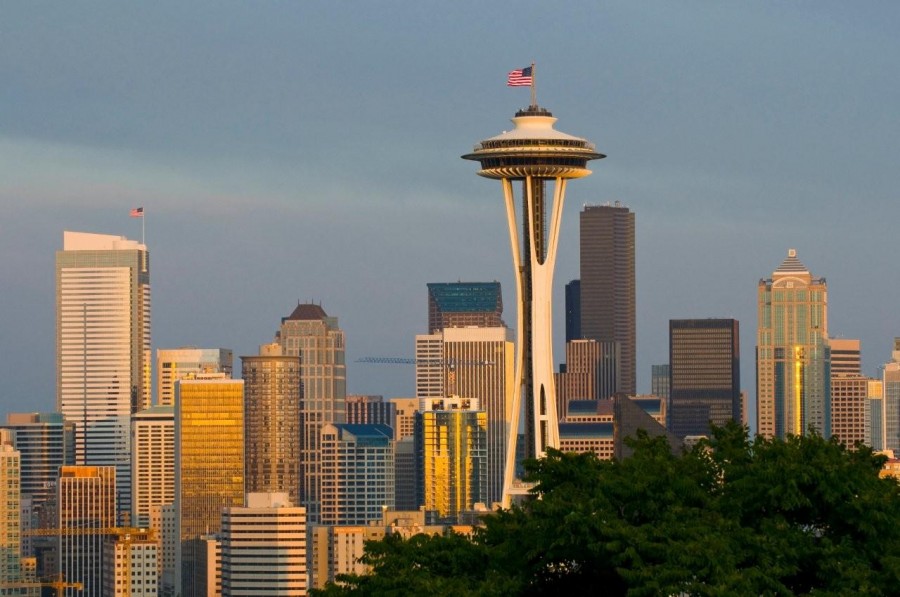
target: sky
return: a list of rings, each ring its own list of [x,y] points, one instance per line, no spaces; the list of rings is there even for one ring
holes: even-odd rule
[[[814,275],[828,279],[830,335],[862,340],[864,373],[875,375],[900,333],[895,231],[900,214],[900,117],[900,4],[889,2],[472,2],[102,2],[54,3],[35,0],[0,3],[0,389],[0,413],[55,409],[55,257],[65,229],[141,238],[141,221],[129,218],[130,208],[143,206],[151,262],[153,349],[188,345],[232,348],[236,356],[255,354],[299,301],[320,303],[346,332],[349,392],[413,396],[413,367],[355,363],[363,356],[413,356],[415,334],[427,332],[427,282],[501,281],[507,322],[515,322],[513,275],[500,184],[475,175],[477,165],[459,158],[477,142],[509,129],[515,111],[529,104],[528,88],[506,88],[506,72],[536,62],[537,103],[553,112],[559,130],[591,140],[607,158],[590,164],[595,174],[569,184],[555,279],[555,361],[563,360],[563,286],[578,275],[578,215],[583,205],[620,201],[636,214],[638,391],[650,391],[650,365],[668,361],[668,319],[729,316],[741,322],[742,386],[755,401],[756,285],[771,275],[792,247]]]

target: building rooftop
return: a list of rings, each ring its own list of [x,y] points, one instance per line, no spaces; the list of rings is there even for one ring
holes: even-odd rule
[[[445,283],[427,283],[429,295],[435,302],[440,310],[445,313],[456,312],[502,312],[502,300],[500,282],[467,282]]]
[[[298,305],[289,316],[283,319],[283,321],[290,320],[315,321],[321,320],[327,317],[326,313],[320,305],[307,303]]]
[[[796,249],[789,249],[788,255],[782,263],[774,273],[777,274],[807,274],[810,272],[797,257]]]

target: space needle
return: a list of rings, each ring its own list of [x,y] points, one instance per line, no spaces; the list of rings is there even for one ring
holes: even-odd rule
[[[567,180],[591,175],[586,162],[605,157],[587,140],[554,130],[556,120],[550,112],[536,104],[532,79],[532,103],[527,109],[519,110],[512,120],[514,128],[478,143],[472,152],[460,157],[480,162],[479,176],[501,180],[505,202],[517,293],[517,337],[515,367],[515,383],[512,389],[510,427],[507,446],[502,506],[510,507],[511,496],[527,494],[527,486],[515,479],[515,458],[523,396],[526,401],[524,422],[525,454],[526,458],[542,458],[548,447],[559,448],[559,437],[552,350],[552,286]],[[521,182],[521,225],[516,212],[515,182]]]

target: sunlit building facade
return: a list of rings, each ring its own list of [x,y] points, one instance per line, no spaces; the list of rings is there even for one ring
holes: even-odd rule
[[[157,373],[157,405],[170,406],[174,404],[175,382],[180,379],[193,377],[201,373],[225,373],[227,377],[232,377],[233,363],[233,350],[224,348],[209,348],[184,347],[172,349],[157,349],[156,353]]]
[[[307,594],[308,577],[307,568],[307,530],[305,508],[292,505],[286,493],[248,493],[246,506],[226,508],[222,515],[221,547],[222,597],[254,595],[275,595],[288,597],[303,596]]]
[[[23,581],[21,567],[21,489],[20,482],[21,460],[20,454],[13,446],[8,432],[0,431],[0,579],[7,579],[11,581]],[[0,595],[9,594],[5,592],[0,583]]]
[[[59,537],[59,563],[58,574],[69,582],[83,583],[83,590],[76,594],[80,597],[104,597],[102,577],[102,563],[103,545],[108,535],[98,530],[116,527],[116,468],[111,466],[89,466],[77,465],[61,467],[57,490],[58,516],[58,529],[99,529],[95,532],[62,533]]]
[[[301,462],[301,395],[300,358],[295,355],[241,356],[242,376],[244,382],[245,450],[245,484],[247,493],[272,492],[286,492],[292,503],[300,504]]]
[[[152,507],[174,503],[174,473],[175,469],[174,440],[174,406],[169,406],[155,406],[141,411],[132,416],[132,442],[133,448],[132,459],[133,475],[132,525],[136,527],[150,527]]]
[[[435,511],[442,519],[455,520],[462,511],[473,510],[476,503],[486,504],[488,479],[487,472],[488,450],[487,441],[488,419],[487,412],[480,408],[478,399],[453,397],[423,401],[423,410],[417,414],[416,446],[422,483],[418,502],[429,511]]]
[[[76,465],[116,466],[119,513],[129,513],[131,508],[131,472],[130,415],[151,405],[151,308],[149,254],[145,245],[119,236],[64,231],[63,250],[56,252],[57,410],[75,424]]]
[[[787,257],[769,279],[761,279],[758,286],[757,381],[757,413],[758,431],[761,436],[783,438],[789,435],[802,435],[810,426],[827,437],[831,434],[830,391],[830,351],[827,340],[827,286],[824,278],[813,277],[797,257],[796,250],[790,249]]]
[[[345,334],[339,327],[337,318],[329,316],[319,304],[299,304],[289,316],[282,319],[281,326],[276,339],[284,355],[300,357],[301,405],[302,420],[300,504],[307,509],[308,520],[312,523],[319,522],[321,501],[319,492],[321,482],[320,447],[321,431],[324,425],[331,423],[344,423],[346,419],[346,387]]]
[[[176,572],[175,587],[180,586],[181,597],[197,597],[205,591],[204,583],[194,581],[202,578],[197,569],[203,547],[199,536],[220,531],[222,509],[231,506],[242,506],[244,502],[244,381],[225,378],[224,374],[201,374],[195,379],[183,379],[176,382],[175,403],[175,493],[174,508],[176,515]]]
[[[395,508],[394,461],[393,429],[383,424],[325,424],[321,432],[321,524],[340,525],[353,525],[364,524],[381,519],[383,508]]]

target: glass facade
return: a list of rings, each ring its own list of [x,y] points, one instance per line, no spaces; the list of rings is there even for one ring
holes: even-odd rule
[[[758,291],[757,371],[757,412],[758,432],[765,437],[782,437],[802,434],[812,427],[824,435],[831,436],[831,388],[830,351],[827,339],[827,288],[825,279],[813,277],[796,256],[793,248],[771,279],[759,280]]]
[[[175,504],[177,533],[180,540],[176,545],[176,561],[181,560],[181,594],[185,597],[194,597],[201,594],[202,588],[197,582],[196,566],[200,556],[200,535],[219,532],[222,508],[244,505],[244,422],[243,417],[244,381],[225,378],[223,373],[216,377],[181,380],[176,383],[175,426]]]
[[[419,503],[424,505],[426,510],[436,511],[441,518],[455,520],[461,511],[472,510],[475,503],[487,503],[487,412],[478,409],[478,401],[464,398],[426,400],[425,410],[417,414],[416,446],[422,483]]]

